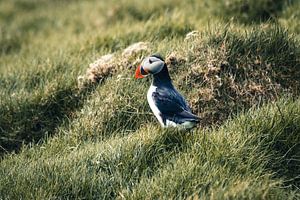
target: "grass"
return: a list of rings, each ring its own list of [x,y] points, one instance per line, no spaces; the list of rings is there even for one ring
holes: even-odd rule
[[[212,2],[209,6],[213,13],[224,17],[228,19],[233,19],[239,22],[246,23],[259,23],[265,21],[271,20],[275,20],[285,8],[297,1],[283,0],[262,0],[258,1],[250,0],[232,0],[230,1],[210,1]]]
[[[192,1],[187,2],[166,0],[154,2],[133,0],[127,1],[98,2],[93,0],[81,1],[14,0],[0,2],[0,195],[0,199],[109,199],[114,198],[137,199],[190,199],[299,199],[300,119],[299,84],[300,50],[298,2],[282,2],[263,0],[260,8],[254,1],[233,1],[237,7],[228,7],[226,1]],[[173,61],[169,66],[174,83],[187,98],[194,112],[201,117],[201,125],[190,133],[183,133],[176,130],[162,130],[147,105],[145,96],[151,80],[133,80],[134,70],[133,64],[148,54],[146,50],[128,59],[122,57],[122,51],[129,45],[139,41],[150,42],[150,52],[159,52]],[[116,70],[106,74],[99,83],[90,83],[84,87],[78,87],[77,77],[85,74],[90,62],[109,53],[114,53]],[[186,34],[193,30],[198,31],[187,39]],[[240,8],[249,3],[246,14]],[[222,4],[225,10],[221,12]]]

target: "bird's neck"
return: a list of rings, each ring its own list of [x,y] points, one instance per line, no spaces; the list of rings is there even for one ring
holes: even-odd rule
[[[160,85],[169,86],[173,86],[172,83],[171,79],[168,72],[167,66],[165,65],[162,70],[158,73],[154,75],[153,76],[153,80],[152,85],[157,86],[162,86]]]

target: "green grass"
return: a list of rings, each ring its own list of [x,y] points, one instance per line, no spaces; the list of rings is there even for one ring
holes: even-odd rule
[[[0,195],[0,199],[108,199],[115,198],[138,199],[183,199],[187,198],[214,199],[300,199],[300,126],[299,75],[300,61],[299,1],[260,1],[262,6],[254,1],[189,1],[141,1],[137,0],[104,2],[91,0],[85,1],[14,0],[0,2]],[[145,98],[151,79],[133,80],[135,66],[130,66],[134,60],[147,56],[146,51],[136,55],[130,60],[122,60],[122,52],[128,45],[141,41],[150,42],[152,52],[159,52],[163,55],[175,55],[178,62],[169,66],[174,83],[188,100],[194,112],[201,117],[201,125],[189,133],[161,129],[150,110]],[[115,64],[119,67],[117,71],[106,76],[98,83],[78,87],[77,77],[85,74],[90,63],[107,53],[114,53],[118,59]],[[193,30],[199,31],[196,35],[186,40],[186,34]]]
[[[208,3],[210,8],[215,15],[223,16],[224,18],[231,19],[244,23],[259,23],[265,21],[271,20],[275,20],[285,8],[297,1],[289,0],[261,0],[257,1],[253,0],[232,0],[230,1],[211,1],[210,0],[211,4]]]

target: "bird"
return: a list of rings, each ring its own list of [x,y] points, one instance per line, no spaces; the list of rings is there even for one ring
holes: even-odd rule
[[[176,89],[173,84],[170,76],[168,70],[167,65],[161,55],[156,53],[145,58],[142,62],[137,68],[135,72],[135,78],[138,79],[144,78],[149,75],[153,75],[152,83],[147,93],[147,100],[150,107],[153,113],[163,128],[175,127],[181,129],[189,130],[197,126],[200,121],[199,117],[193,114],[185,99]]]

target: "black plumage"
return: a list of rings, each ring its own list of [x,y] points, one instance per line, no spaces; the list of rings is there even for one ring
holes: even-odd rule
[[[199,117],[191,113],[191,110],[184,99],[178,91],[176,91],[174,87],[157,87],[155,92],[152,93],[152,95],[154,102],[161,114],[160,114],[165,125],[166,125],[166,120],[172,121],[173,122],[177,124],[181,124],[188,121],[193,122],[199,122]]]

